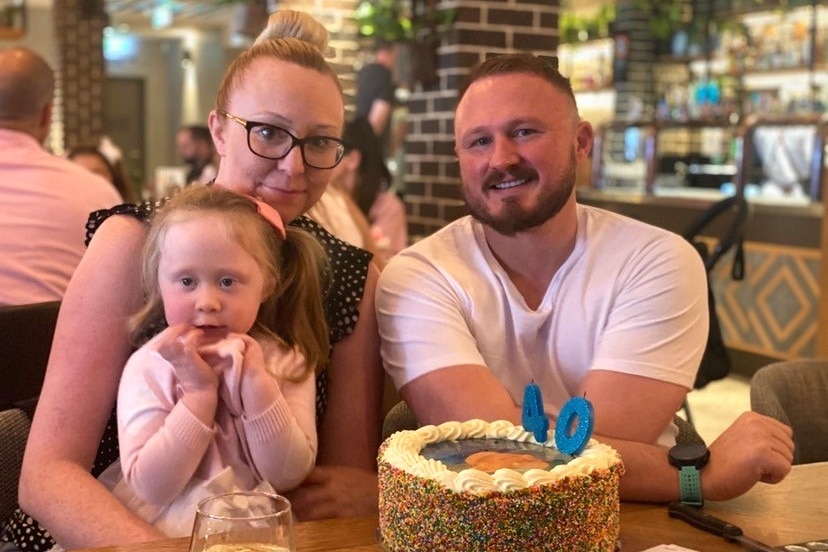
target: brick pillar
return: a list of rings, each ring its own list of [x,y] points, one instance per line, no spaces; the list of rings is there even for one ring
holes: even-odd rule
[[[543,55],[555,55],[558,39],[559,0],[438,0],[438,9],[456,8],[456,19],[438,45],[437,82],[428,85],[416,84],[408,101],[409,118],[405,149],[405,183],[409,230],[412,241],[428,235],[466,213],[461,191],[458,165],[454,155],[453,112],[460,84],[472,65],[492,54],[528,51]]]
[[[103,30],[106,24],[103,0],[54,0],[54,19],[60,59],[56,103],[63,125],[63,147],[72,147],[79,144],[97,141],[104,129],[103,119],[105,96],[105,67],[102,48]]]
[[[657,102],[653,71],[657,55],[658,41],[653,35],[649,22],[650,15],[648,9],[641,9],[631,0],[622,0],[616,4],[616,18],[613,29],[615,33],[629,33],[630,41],[628,68],[626,82],[615,82],[616,97],[615,112],[616,118],[626,118],[629,113],[632,99],[636,98],[642,101],[643,105],[651,108]]]
[[[614,25],[614,32],[627,32],[631,35],[629,58],[629,66],[627,82],[615,82],[616,96],[615,114],[619,119],[629,116],[630,102],[633,97],[640,99],[649,111],[643,115],[653,118],[652,110],[658,99],[655,87],[656,77],[653,72],[669,70],[658,65],[660,55],[667,55],[670,43],[660,45],[658,40],[654,37],[649,23],[650,13],[648,9],[639,7],[633,0],[620,0],[616,5],[616,19]],[[729,8],[730,2],[726,0],[684,0],[685,8],[699,24],[714,20]]]

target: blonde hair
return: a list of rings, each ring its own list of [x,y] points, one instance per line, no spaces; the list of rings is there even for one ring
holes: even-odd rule
[[[163,304],[158,283],[158,270],[161,254],[161,246],[169,229],[177,224],[207,213],[217,214],[221,217],[225,229],[235,242],[253,257],[265,276],[265,299],[261,305],[251,334],[275,337],[288,346],[297,346],[306,358],[308,370],[300,379],[312,371],[319,372],[328,358],[329,339],[322,301],[323,291],[327,286],[322,282],[328,278],[327,258],[322,247],[314,237],[297,228],[287,227],[284,241],[267,219],[259,215],[256,204],[247,197],[216,186],[192,186],[183,190],[164,203],[153,216],[142,256],[142,278],[146,301],[144,307],[130,319],[130,328],[133,340],[138,344],[143,338],[165,325]]]
[[[342,93],[342,88],[337,74],[325,59],[324,54],[327,50],[328,33],[324,26],[307,13],[290,10],[279,10],[270,15],[267,26],[255,41],[254,45],[237,56],[230,64],[219,87],[215,106],[217,110],[227,110],[231,96],[243,83],[245,70],[259,58],[271,58],[288,62],[310,69],[331,77]]]
[[[328,51],[328,41],[329,35],[327,29],[312,16],[307,13],[283,8],[270,14],[266,27],[255,40],[254,45],[267,40],[292,37],[312,44],[325,56]]]

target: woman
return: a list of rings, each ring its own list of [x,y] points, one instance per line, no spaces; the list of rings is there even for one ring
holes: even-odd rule
[[[133,202],[137,200],[137,196],[125,176],[119,160],[111,161],[97,146],[91,145],[82,145],[72,148],[67,154],[67,158],[83,166],[92,172],[101,176],[112,183],[126,202]]]
[[[395,191],[389,188],[392,176],[384,161],[381,144],[367,119],[358,117],[346,123],[343,133],[346,149],[342,162],[334,169],[329,188],[338,188],[350,194],[370,226],[370,234],[376,245],[376,250],[384,262],[407,246],[408,238],[405,205]]]
[[[374,262],[379,261],[378,250],[372,238],[368,221],[351,198],[349,193],[335,185],[336,174],[342,162],[332,170],[329,184],[326,188],[324,193],[306,214],[310,218],[321,225],[324,229],[340,239],[374,254]],[[256,44],[284,35],[288,27],[303,28],[307,29],[311,26],[302,23],[301,19],[309,16],[300,12],[291,12],[297,16],[293,18],[277,17],[280,11],[269,18],[267,25],[255,40]],[[327,40],[327,30],[317,36],[307,36],[311,40]]]
[[[330,175],[330,168],[314,168],[313,136],[340,137],[344,119],[344,103],[337,77],[320,53],[321,46],[290,38],[257,44],[232,63],[219,90],[215,109],[208,120],[221,161],[215,185],[257,197],[274,207],[284,220],[314,231],[329,251],[335,285],[325,299],[340,300],[346,315],[329,322],[333,347],[325,382],[326,407],[320,415],[318,465],[290,499],[300,519],[353,515],[376,510],[375,456],[379,440],[383,380],[373,299],[378,271],[358,251],[334,239],[305,218],[297,220],[322,195]],[[57,541],[68,548],[146,541],[163,536],[126,508],[88,473],[113,408],[120,374],[130,350],[126,327],[127,318],[141,306],[139,261],[146,234],[145,222],[134,217],[114,215],[101,224],[63,299],[48,370],[29,439],[21,480],[20,497],[21,507],[48,528]],[[265,137],[288,132],[290,148],[281,159],[268,158],[249,148],[249,132]]]

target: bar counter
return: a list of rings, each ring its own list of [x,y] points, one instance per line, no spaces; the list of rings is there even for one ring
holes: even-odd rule
[[[724,256],[709,275],[715,295],[717,311],[725,342],[731,351],[733,370],[749,378],[761,366],[779,360],[828,356],[828,271],[821,269],[828,254],[828,225],[823,225],[824,208],[822,203],[771,202],[750,199],[744,245],[744,280],[733,280],[733,251]],[[681,234],[703,213],[724,196],[714,190],[682,189],[663,195],[620,189],[603,190],[581,187],[576,190],[579,203],[602,208]],[[708,226],[702,234],[712,244],[728,230],[732,217],[724,216]]]
[[[697,216],[725,196],[712,190],[696,189],[684,189],[674,194],[657,195],[620,189],[610,191],[591,188],[577,188],[577,198],[579,203],[596,206],[682,234]],[[797,204],[788,202],[771,203],[767,201],[749,200],[751,211],[746,230],[746,241],[817,249],[821,248],[820,233],[824,210],[822,203]],[[724,223],[714,221],[709,230],[714,233],[723,229]]]
[[[705,511],[741,527],[746,535],[772,546],[778,546],[828,538],[828,462],[796,466],[785,480],[777,485],[758,484],[746,494],[730,502],[706,502]],[[621,507],[621,552],[639,552],[661,544],[675,544],[698,551],[711,552],[736,552],[745,549],[739,545],[696,529],[682,521],[669,518],[665,505],[623,503]],[[383,552],[376,539],[377,517],[368,517],[297,523],[295,528],[297,552]],[[89,549],[82,552],[187,552],[188,538],[178,538],[127,546]]]

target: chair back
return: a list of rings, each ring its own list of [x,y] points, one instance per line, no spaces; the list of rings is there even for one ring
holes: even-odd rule
[[[25,409],[31,414],[41,390],[53,338],[60,301],[24,305],[0,307],[0,404],[4,407],[17,406]]]
[[[414,430],[419,429],[420,425],[412,411],[405,401],[401,400],[388,411],[384,419],[382,431],[382,441],[384,441],[393,434],[399,431],[410,430]]]
[[[17,507],[18,499],[18,487],[22,461],[30,426],[29,418],[26,413],[19,409],[0,410],[0,521],[8,519]]]
[[[774,418],[792,427],[795,445],[794,464],[819,462],[828,460],[828,406],[825,401],[828,396],[828,359],[813,359],[809,360],[782,361],[762,367],[753,376],[750,386],[751,410]]]
[[[715,298],[710,283],[709,274],[728,251],[735,247],[732,276],[736,281],[744,278],[744,253],[743,249],[744,235],[750,212],[749,204],[743,197],[735,195],[715,203],[699,215],[686,230],[683,235],[698,251],[703,261],[708,277],[709,334],[702,360],[694,384],[695,389],[702,388],[712,381],[724,378],[730,373],[731,361],[729,353],[724,342],[716,310]],[[712,250],[708,246],[706,241],[699,239],[703,236],[717,238]]]
[[[684,232],[683,237],[698,247],[701,242],[697,239],[703,235],[717,236],[717,241],[711,252],[705,247],[700,251],[706,270],[710,272],[724,255],[733,247],[737,247],[737,256],[734,260],[733,278],[739,280],[743,279],[743,253],[741,249],[750,213],[750,206],[743,196],[735,195],[719,201],[710,206],[706,211],[702,212]],[[725,229],[717,235],[707,230],[711,226],[730,216],[729,223],[725,225]]]

